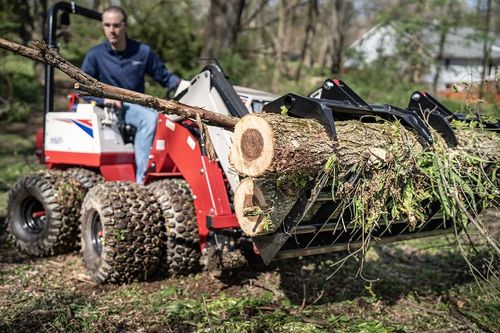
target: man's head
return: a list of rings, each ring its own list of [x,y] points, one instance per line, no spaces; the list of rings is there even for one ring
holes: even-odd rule
[[[127,18],[127,15],[123,8],[116,6],[111,6],[103,11],[102,16],[102,24],[105,36],[113,48],[113,49],[121,51],[125,49],[126,45]]]

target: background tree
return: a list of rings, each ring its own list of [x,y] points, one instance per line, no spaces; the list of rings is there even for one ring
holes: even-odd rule
[[[188,0],[178,2],[174,2],[159,0],[144,2],[139,2],[130,0],[122,1],[124,6],[129,13],[130,19],[130,36],[141,41],[148,43],[162,58],[171,70],[183,77],[188,79],[196,73],[199,69],[199,60],[202,44],[202,36],[196,32],[202,29],[203,9],[198,1]]]
[[[303,66],[310,47],[310,43],[314,38],[316,30],[316,23],[319,12],[318,7],[318,0],[308,0],[307,18],[305,28],[305,32],[301,50],[300,55],[299,62],[296,73],[295,78],[296,82],[300,79],[301,75],[301,71]]]
[[[232,52],[236,44],[238,35],[240,31],[242,14],[245,7],[245,0],[210,0],[210,6],[204,31],[203,46],[201,53],[201,58],[219,58],[227,54]]]
[[[490,37],[490,33],[493,28],[492,25],[492,1],[488,0],[484,1],[478,0],[478,8],[482,8],[481,4],[482,2],[485,7],[483,11],[484,15],[479,14],[483,19],[482,35],[483,45],[483,59],[481,77],[480,79],[479,96],[480,99],[484,97],[484,91],[485,77],[489,74],[490,68],[491,42]]]
[[[328,11],[330,14],[330,38],[328,39],[331,43],[329,49],[328,49],[331,61],[330,70],[331,74],[337,74],[341,73],[345,53],[350,44],[348,44],[354,40],[349,39],[352,28],[355,18],[355,10],[352,2],[341,0],[334,0]]]

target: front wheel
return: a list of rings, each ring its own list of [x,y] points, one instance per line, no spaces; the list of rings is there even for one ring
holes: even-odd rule
[[[145,187],[131,183],[119,182],[110,182],[96,185],[88,192],[82,205],[81,220],[81,240],[83,261],[85,267],[96,282],[103,283],[124,283],[139,280],[146,280],[153,274],[159,261],[160,251],[160,232],[158,224],[163,223],[159,207],[150,193]]]

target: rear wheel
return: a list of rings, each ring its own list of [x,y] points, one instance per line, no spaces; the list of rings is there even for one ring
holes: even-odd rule
[[[188,274],[200,270],[200,258],[201,254],[200,247],[196,216],[191,191],[187,182],[181,179],[165,179],[150,184],[149,187],[159,203],[165,220],[165,234],[162,238],[163,242],[163,248],[161,262],[160,266],[163,274],[175,275],[182,274]]]
[[[105,180],[103,177],[95,172],[87,169],[81,168],[71,168],[64,171],[65,177],[71,178],[79,182],[87,191],[96,185],[96,184],[101,183]]]
[[[136,184],[121,182],[110,182],[97,185],[88,192],[83,202],[81,216],[81,238],[82,252],[84,265],[94,280],[101,283],[109,282],[114,283],[122,283],[148,279],[155,270],[159,261],[160,251],[160,225],[162,221],[161,212],[154,198],[147,188]]]
[[[78,223],[71,212],[79,194],[67,189],[73,185],[63,182],[60,171],[47,171],[24,176],[11,189],[9,193],[7,222],[10,235],[17,247],[29,254],[37,256],[53,255],[75,249],[77,245]]]

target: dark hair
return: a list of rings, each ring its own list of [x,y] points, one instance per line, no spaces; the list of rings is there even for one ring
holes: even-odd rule
[[[123,18],[123,22],[126,23],[127,23],[127,15],[125,11],[122,7],[118,6],[110,6],[105,9],[104,10],[102,13],[103,14],[107,12],[118,12],[122,14]]]

